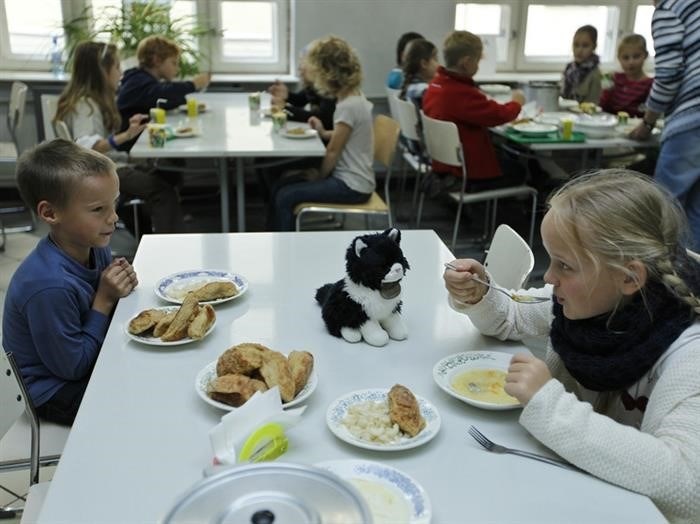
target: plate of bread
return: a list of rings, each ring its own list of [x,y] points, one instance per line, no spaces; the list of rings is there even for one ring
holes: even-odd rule
[[[437,435],[441,425],[441,418],[435,406],[425,399],[415,395],[405,386],[397,384],[390,389],[368,389],[351,392],[336,399],[329,405],[326,415],[327,426],[336,437],[348,443],[361,448],[380,451],[399,451],[413,448],[427,443]]]
[[[141,343],[160,346],[171,346],[184,344],[196,341],[204,338],[212,331],[216,322],[216,315],[213,308],[210,304],[200,304],[194,293],[189,293],[185,298],[181,306],[166,306],[147,309],[140,312],[129,320],[125,327],[126,333],[131,339]]]
[[[275,386],[279,389],[283,407],[293,407],[305,401],[314,391],[318,382],[314,366],[314,357],[309,351],[292,351],[287,355],[269,348],[261,344],[248,342],[235,345],[221,354],[217,360],[209,363],[197,374],[195,381],[195,390],[202,400],[217,408],[232,411],[241,406],[258,391],[262,392]]]
[[[241,275],[222,270],[185,270],[166,276],[157,282],[154,290],[156,295],[165,301],[177,304],[181,304],[185,296],[190,292],[195,292],[200,304],[209,304],[214,305],[232,300],[243,295],[248,290],[248,280]]]
[[[314,137],[318,134],[316,130],[309,128],[299,126],[295,127],[289,127],[285,130],[281,132],[281,136],[288,138],[295,139],[305,139]]]

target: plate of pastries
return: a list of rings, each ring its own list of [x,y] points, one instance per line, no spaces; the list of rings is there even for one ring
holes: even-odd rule
[[[215,305],[241,297],[248,289],[249,285],[247,279],[241,275],[222,270],[185,270],[166,276],[157,282],[154,290],[156,295],[165,301],[177,304],[181,304],[188,292],[195,292],[200,303]]]

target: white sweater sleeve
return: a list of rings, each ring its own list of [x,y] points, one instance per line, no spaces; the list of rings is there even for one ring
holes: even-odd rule
[[[76,105],[74,110],[67,119],[67,123],[70,129],[75,142],[85,148],[92,149],[96,142],[106,137],[107,133],[104,127],[103,119],[98,107],[94,104],[89,103],[86,99],[81,99]]]
[[[521,414],[520,423],[535,437],[570,462],[600,478],[633,491],[649,496],[668,519],[674,522],[700,523],[700,402],[700,357],[691,354],[691,358],[680,360],[665,370],[653,390],[643,420],[641,430],[621,424],[607,416],[594,412],[590,403],[580,401],[573,393],[568,393],[557,379],[552,379],[531,399]]]

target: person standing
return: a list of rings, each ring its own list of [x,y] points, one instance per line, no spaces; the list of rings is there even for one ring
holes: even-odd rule
[[[700,19],[697,15],[698,5],[697,0],[655,0],[655,9],[652,20],[652,30],[655,52],[655,77],[643,120],[631,133],[632,138],[644,140],[649,137],[659,117],[664,114],[665,124],[660,138],[661,146],[654,178],[679,199],[685,210],[693,237],[693,249],[700,249],[700,150],[697,146],[700,136],[700,47],[697,42],[700,31]]]

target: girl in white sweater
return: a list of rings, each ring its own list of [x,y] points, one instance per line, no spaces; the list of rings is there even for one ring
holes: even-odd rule
[[[549,339],[545,361],[523,352],[512,357],[504,388],[524,405],[519,422],[540,441],[577,466],[605,480],[650,497],[672,522],[700,523],[700,309],[700,265],[685,249],[687,233],[684,215],[677,201],[650,179],[629,171],[603,170],[572,179],[552,197],[541,227],[543,243],[551,260],[544,278],[548,285],[542,290],[552,296],[553,303],[519,304],[470,278],[490,279],[482,264],[465,258],[451,263],[460,270],[445,270],[444,278],[454,310],[465,313],[481,332],[505,340],[537,336]]]

